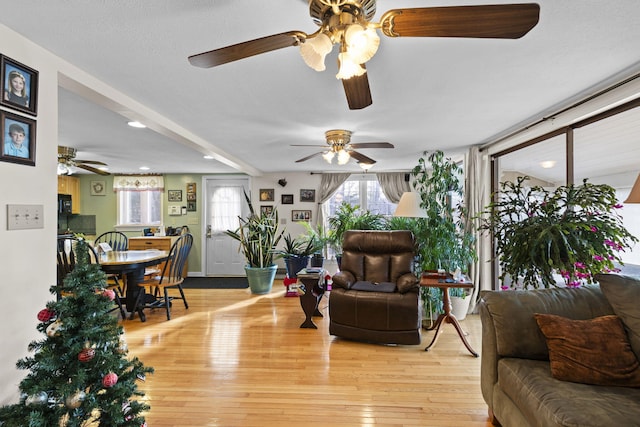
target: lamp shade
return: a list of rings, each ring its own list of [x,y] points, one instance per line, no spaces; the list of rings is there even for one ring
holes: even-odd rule
[[[624,202],[625,203],[640,203],[640,176],[639,174],[634,184],[628,197],[627,198]]]
[[[394,216],[401,217],[418,217],[423,218],[427,216],[426,211],[420,206],[421,200],[419,194],[415,192],[404,192],[402,195],[397,207],[394,213]]]

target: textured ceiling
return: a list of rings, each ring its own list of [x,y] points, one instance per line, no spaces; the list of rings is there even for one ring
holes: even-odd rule
[[[305,66],[296,47],[283,49],[210,69],[193,68],[186,59],[189,55],[285,31],[298,30],[310,33],[316,30],[303,0],[198,0],[190,1],[152,0],[107,0],[50,2],[23,0],[10,4],[11,13],[0,13],[0,22],[147,107],[185,131],[183,135],[162,135],[149,129],[129,129],[123,116],[84,98],[83,91],[60,89],[59,144],[78,148],[78,157],[108,162],[112,172],[138,172],[138,166],[149,166],[152,172],[199,173],[243,171],[255,174],[280,171],[360,171],[353,161],[345,166],[329,166],[320,156],[299,164],[294,161],[318,151],[320,147],[290,147],[294,144],[324,144],[324,130],[342,128],[354,131],[352,142],[389,141],[396,149],[366,149],[361,152],[379,161],[371,171],[410,170],[423,150],[444,149],[449,155],[458,155],[471,145],[483,143],[510,132],[619,79],[640,72],[640,25],[640,1],[541,0],[540,22],[529,34],[518,40],[403,38],[382,38],[378,53],[367,65],[374,105],[360,111],[349,111],[340,81],[336,80],[336,51],[327,58],[327,71],[318,73]],[[375,22],[389,8],[486,4],[482,1],[378,0]],[[202,159],[202,154],[213,151],[228,156],[228,163]]]

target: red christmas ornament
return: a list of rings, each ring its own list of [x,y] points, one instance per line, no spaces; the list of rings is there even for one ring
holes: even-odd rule
[[[109,388],[114,386],[117,382],[118,381],[118,377],[115,373],[111,372],[110,372],[104,376],[102,380],[102,383],[105,388]]]
[[[115,298],[115,293],[114,291],[110,289],[107,289],[102,292],[102,295],[106,297],[111,301],[113,301]]]
[[[47,308],[44,309],[40,310],[37,315],[38,320],[41,322],[47,322],[56,315],[54,311]]]
[[[79,361],[84,363],[88,362],[94,358],[95,354],[95,350],[92,348],[84,348],[78,355],[78,359]]]

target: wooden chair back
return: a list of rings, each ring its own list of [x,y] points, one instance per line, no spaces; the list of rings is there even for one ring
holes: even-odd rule
[[[127,236],[123,233],[118,231],[107,231],[96,238],[94,242],[94,246],[96,246],[100,243],[108,243],[113,251],[123,251],[128,250],[128,240]]]
[[[171,248],[160,278],[157,285],[169,286],[172,284],[181,283],[184,279],[183,274],[184,268],[190,251],[193,244],[193,236],[188,233],[180,236],[173,244]]]

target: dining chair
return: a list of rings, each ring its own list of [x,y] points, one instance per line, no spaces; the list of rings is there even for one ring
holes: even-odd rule
[[[128,250],[128,238],[124,233],[117,231],[107,231],[98,236],[94,241],[94,248],[97,248],[100,243],[107,243],[113,251],[124,251]],[[113,282],[115,286],[114,290],[122,297],[126,291],[126,276],[115,274],[108,274],[107,277],[108,282]]]
[[[156,276],[146,279],[137,285],[142,288],[149,287],[152,294],[156,297],[155,301],[145,304],[144,300],[146,292],[141,288],[135,305],[136,309],[165,307],[166,311],[167,320],[171,320],[171,310],[172,300],[177,299],[182,299],[185,307],[188,310],[188,304],[182,286],[184,280],[183,273],[185,264],[193,243],[193,236],[188,233],[180,236],[173,244],[170,249],[169,254],[161,275]],[[169,289],[177,289],[180,295],[179,297],[175,295],[169,296]],[[162,295],[159,294],[162,289]]]
[[[64,291],[64,279],[73,271],[78,260],[79,253],[77,251],[77,247],[78,239],[74,237],[58,237],[57,242],[57,285],[56,296],[58,300],[71,294]],[[116,306],[111,311],[118,309],[124,320],[127,317],[119,295],[117,291],[114,300]],[[99,259],[97,253],[93,247],[87,245],[89,253],[89,263],[95,264],[99,264]]]

